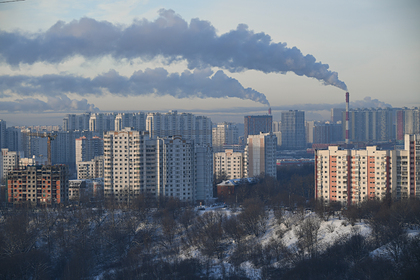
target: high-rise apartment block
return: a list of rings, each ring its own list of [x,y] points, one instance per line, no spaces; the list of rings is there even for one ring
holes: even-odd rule
[[[192,202],[199,200],[205,201],[212,197],[212,156],[211,147],[207,145],[196,145],[192,139],[184,139],[178,136],[150,139],[147,132],[132,131],[129,127],[123,130],[107,132],[104,136],[104,187],[105,197],[114,198],[117,203],[128,204],[141,193],[155,197],[161,196],[176,197],[182,200]]]
[[[411,109],[405,108],[396,111],[396,140],[404,140],[404,135],[407,134],[420,134],[420,109],[418,108],[413,108]]]
[[[291,110],[287,111],[281,113],[281,122],[282,148],[287,149],[303,149],[306,147],[305,124],[305,118],[304,111]]]
[[[207,203],[213,196],[213,152],[211,146],[207,145],[194,145],[194,162],[195,166],[194,170],[195,182],[195,195],[194,202],[200,202]]]
[[[17,169],[18,169],[19,165],[19,153],[15,151],[10,151],[7,149],[1,149],[0,160],[0,184],[2,184],[4,180],[10,171]]]
[[[353,142],[388,142],[395,139],[393,120],[393,110],[389,108],[382,109],[381,107],[377,109],[358,109],[349,111],[349,140]],[[343,122],[342,125],[343,140],[345,137],[345,122]],[[343,118],[345,118],[345,112],[343,112]]]
[[[332,124],[327,122],[325,123],[315,123],[314,127],[313,128],[313,134],[312,139],[313,137],[313,142],[311,143],[337,143],[344,140],[342,137],[342,128],[341,124]]]
[[[213,165],[214,171],[213,171],[216,176],[226,175],[228,179],[233,179],[244,178],[246,173],[245,170],[246,167],[244,163],[244,152],[236,152],[232,149],[227,149],[223,152],[214,153],[213,160]]]
[[[317,121],[307,121],[305,122],[306,136],[306,142],[309,143],[314,143],[314,129],[316,122]]]
[[[281,130],[281,121],[273,121],[272,124],[272,132],[280,132]]]
[[[78,130],[80,131],[89,130],[89,125],[90,113],[86,113],[84,114],[79,115],[73,114],[67,114],[65,118],[63,120],[63,127],[62,127],[64,131],[71,131]]]
[[[145,123],[146,125],[146,116],[143,112],[140,112],[136,113],[119,113],[115,116],[114,127],[115,131],[119,131],[126,127],[130,127],[134,130],[140,131],[144,131],[146,128]]]
[[[68,114],[63,120],[63,131],[73,131],[77,130],[82,131],[87,130],[99,132],[101,134],[105,131],[121,130],[125,127],[131,127],[135,130],[141,131],[145,130],[145,114],[141,112],[135,113],[87,113],[79,115],[72,114]]]
[[[223,122],[224,123],[220,123],[215,127],[213,127],[212,132],[212,142],[213,150],[215,151],[219,151],[223,150],[225,146],[238,145],[238,129],[235,125],[231,123]]]
[[[8,147],[7,146],[6,139],[6,121],[0,119],[0,149]]]
[[[160,167],[156,169],[157,187],[157,194],[169,197],[176,197],[184,201],[193,202],[195,197],[195,176],[194,171],[195,167],[194,160],[194,144],[193,140],[185,140],[179,137],[158,138],[156,142],[156,154],[157,166]]]
[[[331,123],[335,124],[341,122],[339,123],[343,123],[345,119],[343,119],[343,112],[345,112],[345,108],[332,108],[331,111]]]
[[[33,205],[51,205],[63,203],[68,200],[68,169],[66,165],[52,165],[47,166],[28,166],[24,169],[10,171],[7,178],[8,198],[8,202],[17,204],[30,202]]]
[[[90,179],[103,178],[104,176],[104,157],[102,156],[97,156],[92,159],[87,161],[81,161],[77,163],[77,179]]]
[[[269,176],[276,178],[276,159],[277,137],[272,133],[261,133],[258,135],[249,135],[247,139],[247,144],[245,148],[245,156],[244,160],[246,168],[245,177],[253,177],[258,176],[262,173]]]
[[[115,129],[115,120],[116,114],[112,113],[93,113],[90,115],[89,122],[89,131],[95,131],[101,134],[107,131],[111,131]]]
[[[258,116],[245,116],[244,119],[244,137],[245,141],[247,139],[249,135],[258,135],[261,133],[267,133],[272,132],[272,116],[270,115],[260,115]]]
[[[156,195],[155,182],[156,163],[154,157],[155,150],[149,149],[146,154],[146,142],[148,139],[148,134],[144,132],[134,131],[126,129],[118,132],[111,131],[104,134],[104,194],[105,198],[114,198],[116,202],[128,204],[141,193],[149,192],[151,194]],[[149,159],[148,163],[145,159]]]
[[[77,171],[76,166],[76,139],[84,136],[88,139],[92,139],[100,133],[92,131],[57,131],[53,133],[57,136],[51,143],[51,156],[52,164],[64,164],[68,165],[70,174],[76,174]],[[101,151],[100,147],[98,151]]]
[[[95,157],[103,155],[103,139],[97,136],[94,136],[91,138],[84,136],[81,137],[76,139],[75,142],[75,148],[76,164],[83,161],[89,161]]]
[[[7,128],[6,129],[6,147],[11,151],[23,151],[22,140],[22,136],[21,129],[16,127],[9,127]]]
[[[357,204],[372,199],[382,200],[388,196],[395,199],[420,198],[420,135],[410,135],[406,134],[404,150],[378,150],[376,146],[370,146],[363,150],[352,150],[348,149],[342,150],[335,146],[330,146],[328,150],[317,150],[315,156],[315,193],[316,199],[326,202],[336,201],[346,205]]]
[[[150,138],[156,139],[157,137],[180,136],[184,139],[189,139],[194,140],[194,143],[200,145],[212,145],[212,123],[209,117],[198,116],[188,113],[182,113],[178,114],[177,111],[170,111],[167,113],[151,113],[147,114],[146,125],[146,130],[149,132]]]

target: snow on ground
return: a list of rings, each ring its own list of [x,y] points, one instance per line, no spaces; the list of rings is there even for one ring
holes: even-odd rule
[[[287,247],[292,248],[296,246],[298,239],[293,230],[305,219],[309,217],[318,217],[315,213],[310,211],[305,214],[295,213],[287,211],[284,212],[284,218],[288,220],[289,228],[287,228],[283,222],[280,226],[276,221],[273,211],[269,211],[269,214],[267,224],[267,229],[264,235],[256,239],[256,242],[260,242],[263,246],[269,243],[270,239],[279,239],[277,231],[283,231],[284,233],[282,240]],[[351,234],[359,233],[367,237],[370,233],[370,229],[368,225],[363,222],[355,223],[353,227],[348,221],[343,218],[334,217],[327,221],[320,219],[321,223],[318,233],[319,248],[325,248],[334,243],[338,238],[342,238]],[[248,261],[241,264],[240,268],[243,270],[248,278],[255,280],[261,279],[261,270],[254,267],[252,263]],[[198,214],[202,214],[208,211],[215,211],[223,213],[228,216],[238,214],[240,210],[225,208],[219,205],[220,206],[208,206],[203,210],[198,210]],[[222,276],[222,269],[220,264],[213,267],[213,276]],[[224,270],[229,272],[229,269],[233,269],[229,263],[224,262]],[[198,250],[194,250],[193,254],[189,253],[197,258],[200,254]]]
[[[282,238],[284,245],[293,250],[296,247],[298,240],[294,230],[306,219],[310,217],[318,218],[320,222],[318,234],[318,248],[322,250],[333,244],[337,240],[341,238],[345,238],[353,234],[360,234],[364,236],[370,236],[371,230],[367,223],[363,222],[359,222],[352,225],[343,217],[332,217],[327,221],[319,218],[314,212],[308,211],[304,214],[300,212],[284,211],[283,214],[284,222],[278,225],[273,211],[269,211],[267,222],[267,228],[264,234],[258,238],[250,236],[246,239],[252,239],[253,242],[258,242],[265,247],[269,243],[271,239],[277,239]],[[230,275],[235,269],[233,265],[226,261],[235,248],[235,243],[231,241],[225,253],[226,257],[222,260],[215,258],[209,260],[211,264],[209,274],[215,278],[222,278],[226,275]],[[228,216],[240,214],[243,209],[237,208],[224,208],[222,204],[209,206],[197,207],[196,210],[199,215],[212,211],[224,214]],[[240,269],[249,279],[256,280],[262,279],[262,271],[254,266],[249,260],[240,265]],[[198,248],[194,247],[190,247],[178,256],[182,259],[195,258],[199,259],[204,258]],[[371,256],[384,256],[387,252],[386,245],[371,252]],[[414,236],[420,233],[420,229],[412,229],[407,232],[409,236]],[[148,223],[143,223],[138,226],[138,230],[149,226]],[[102,275],[96,278],[101,279]]]

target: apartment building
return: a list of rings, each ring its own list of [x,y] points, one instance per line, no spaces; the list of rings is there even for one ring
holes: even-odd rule
[[[114,198],[116,202],[129,204],[133,199],[141,193],[148,193],[156,195],[155,188],[152,181],[155,171],[154,150],[146,149],[146,143],[149,138],[147,132],[132,131],[129,127],[121,131],[112,131],[104,133],[104,194],[105,198]],[[145,161],[149,158],[152,160]]]
[[[224,150],[224,146],[229,145],[238,145],[238,129],[234,124],[226,122],[222,122],[224,123],[220,123],[215,127],[213,127],[212,132],[212,142],[213,150],[218,152]]]
[[[169,197],[176,197],[184,201],[194,202],[195,196],[195,164],[194,141],[190,139],[183,139],[179,136],[174,137],[158,138],[156,142],[156,152],[157,166],[159,166],[156,171],[157,185],[157,194]]]
[[[404,135],[407,134],[419,134],[420,132],[420,109],[416,107],[410,109],[408,108],[403,108],[396,111],[396,140],[404,140]]]
[[[52,166],[40,165],[38,166],[27,166],[27,168],[10,171],[7,178],[8,198],[8,202],[17,204],[29,202],[33,205],[51,205],[63,203],[68,200],[68,167],[65,165],[54,165]]]
[[[119,131],[108,132],[104,136],[104,192],[106,198],[114,198],[118,203],[129,204],[138,194],[143,193],[155,197],[161,196],[176,197],[184,201],[194,202],[200,200],[205,201],[212,197],[212,149],[207,145],[196,145],[193,139],[184,139],[180,136],[167,137],[150,139],[147,132],[132,131],[129,127]]]
[[[281,147],[285,149],[303,149],[306,147],[305,124],[305,118],[304,111],[290,110],[281,113],[281,135],[282,139],[281,143]]]
[[[233,179],[244,178],[245,171],[244,158],[244,152],[235,152],[231,149],[227,149],[223,152],[214,153],[213,160],[214,173],[216,176],[220,176],[224,173],[227,177],[227,179]]]
[[[101,132],[114,130],[118,131],[125,127],[131,127],[135,130],[139,130],[140,131],[145,130],[145,114],[142,112],[135,113],[109,113],[105,114],[101,113],[87,113],[79,115],[71,114],[67,114],[63,121],[63,131],[73,131],[77,130],[82,131],[86,130],[95,131]]]
[[[258,135],[249,135],[247,139],[247,143],[244,154],[245,172],[244,177],[253,177],[258,176],[262,173],[269,176],[276,178],[277,171],[276,170],[276,159],[277,137],[272,133],[261,133]]]
[[[104,156],[96,156],[96,157],[88,161],[82,161],[77,163],[77,179],[88,179],[103,178],[104,176]]]
[[[370,199],[382,200],[388,196],[394,199],[416,198],[420,198],[420,135],[407,135],[405,137],[405,143],[404,150],[378,150],[376,146],[370,146],[363,150],[359,150],[341,149],[337,146],[331,146],[326,150],[317,150],[315,154],[315,198],[323,200],[325,202],[337,201],[345,205],[357,204]]]
[[[212,145],[212,123],[209,117],[198,116],[188,113],[179,113],[176,111],[170,111],[167,113],[151,113],[147,114],[146,123],[146,130],[149,132],[150,138],[155,139],[158,137],[176,136],[180,136],[184,139],[191,139],[195,141],[195,144],[202,145]]]
[[[267,133],[272,132],[273,125],[271,124],[273,123],[271,115],[250,115],[244,117],[244,137],[245,141],[247,139],[249,135],[258,135],[261,133]]]
[[[369,141],[374,142],[387,142],[395,139],[393,121],[394,123],[393,112],[391,108],[377,108],[375,109],[354,109],[349,111],[349,140],[355,142],[365,142]],[[345,139],[345,134],[346,130],[345,126],[345,122],[342,122],[342,138]],[[343,119],[345,119],[346,112],[343,112]]]
[[[10,151],[7,149],[1,149],[0,160],[0,184],[3,183],[3,182],[9,171],[11,171],[15,169],[18,169],[19,165],[19,153],[15,151]]]
[[[6,121],[0,119],[0,149],[8,147],[7,146],[6,139],[7,139],[6,134]]]
[[[76,164],[80,162],[87,161],[89,161],[95,157],[103,155],[103,139],[97,136],[92,136],[94,137],[90,138],[83,136],[76,139],[75,140],[75,152]]]

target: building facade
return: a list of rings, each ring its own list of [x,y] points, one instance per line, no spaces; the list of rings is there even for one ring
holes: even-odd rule
[[[375,143],[380,142],[388,142],[391,140],[395,140],[393,110],[389,108],[378,108],[376,109],[357,109],[349,111],[349,140],[353,142],[371,142]],[[345,139],[345,121],[342,124],[342,138]],[[346,112],[343,112],[343,118],[345,119]]]
[[[63,203],[68,200],[68,169],[66,165],[59,165],[47,166],[28,166],[24,169],[12,170],[9,174],[7,178],[8,198],[8,202],[16,204],[26,203],[30,203],[33,205],[51,205]]]
[[[22,136],[21,129],[16,127],[8,127],[6,130],[6,147],[11,151],[23,151],[22,140]]]
[[[244,154],[245,156],[244,160],[246,168],[245,177],[253,177],[258,176],[262,173],[268,176],[276,178],[277,171],[276,170],[276,159],[277,137],[272,133],[261,133],[258,135],[249,135],[247,139],[247,143]]]
[[[302,149],[306,148],[305,122],[305,118],[304,111],[290,110],[281,113],[281,117],[282,147],[284,149]]]
[[[98,156],[102,156],[103,154],[103,139],[97,136],[93,136],[92,138],[85,137],[87,136],[83,136],[78,138],[75,140],[75,150],[76,164],[83,161],[89,161],[93,159]]]
[[[341,124],[332,124],[327,122],[325,123],[316,123],[313,129],[313,143],[317,144],[326,143],[334,143],[343,142],[344,140],[342,137],[342,128]]]
[[[156,165],[160,167],[156,169],[157,187],[156,194],[169,197],[176,197],[184,201],[194,202],[196,189],[195,188],[195,162],[194,141],[189,139],[183,139],[178,136],[173,137],[158,138],[156,142]]]
[[[235,152],[231,149],[227,149],[223,152],[214,153],[213,160],[213,169],[214,167],[213,173],[219,177],[226,174],[227,179],[232,179],[245,178],[244,152]]]
[[[272,116],[270,115],[259,115],[254,116],[245,116],[244,119],[244,137],[245,141],[247,139],[249,135],[258,135],[261,133],[267,133],[272,132],[273,123]]]
[[[238,145],[238,129],[234,124],[226,122],[222,122],[224,123],[220,123],[215,127],[213,127],[212,132],[212,141],[213,151],[222,151],[224,148],[224,146],[233,145]]]
[[[180,136],[184,139],[191,139],[195,141],[195,144],[202,145],[212,145],[212,123],[209,117],[198,116],[188,113],[179,113],[176,111],[170,111],[167,113],[151,113],[147,114],[146,123],[146,130],[149,132],[150,138],[156,139],[157,137]]]
[[[6,121],[0,119],[0,149],[5,148],[7,147],[6,142]]]
[[[396,140],[403,141],[404,139],[404,135],[407,134],[420,134],[420,109],[418,108],[413,108],[409,109],[407,108],[403,108],[396,111]]]
[[[4,181],[5,178],[9,172],[19,168],[19,153],[15,151],[10,151],[7,149],[1,149],[0,160],[0,183],[1,185]]]
[[[345,108],[332,108],[331,111],[331,123],[335,124],[341,122],[339,123],[343,123],[344,122],[342,121],[346,119],[345,118],[343,119],[343,112],[345,112]]]
[[[352,150],[348,149],[342,150],[335,146],[331,146],[326,150],[317,150],[315,156],[315,198],[327,202],[335,201],[345,205],[358,204],[364,201],[371,199],[381,200],[387,197],[395,199],[420,198],[420,178],[419,174],[420,166],[420,135],[405,135],[405,145],[404,150],[379,150],[374,146],[370,146],[363,150]]]
[[[104,134],[104,197],[107,199],[114,199],[116,202],[129,204],[137,196],[141,193],[149,193],[156,196],[154,184],[155,182],[152,177],[155,172],[155,162],[153,157],[149,155],[155,153],[149,149],[146,154],[146,143],[149,139],[147,133],[126,129],[121,131],[111,131]],[[151,159],[146,162],[147,158]]]
[[[154,197],[164,196],[169,197],[175,197],[188,202],[204,201],[212,198],[212,148],[208,145],[196,145],[193,139],[184,139],[180,136],[166,137],[151,139],[147,132],[132,131],[128,127],[120,131],[107,132],[104,136],[104,190],[105,198],[113,198],[117,203],[128,204],[141,193]]]
[[[77,179],[88,179],[103,178],[104,176],[104,156],[98,156],[88,161],[82,161],[77,163]]]

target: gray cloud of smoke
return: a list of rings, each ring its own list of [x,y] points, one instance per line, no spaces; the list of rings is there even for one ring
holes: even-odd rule
[[[0,75],[0,97],[8,97],[11,93],[16,94],[22,97],[31,97],[37,95],[42,95],[51,98],[58,96],[64,97],[66,93],[76,93],[82,96],[93,95],[100,96],[107,92],[117,96],[137,96],[155,94],[159,96],[169,95],[179,98],[206,98],[210,97],[217,98],[222,98],[233,97],[252,100],[269,106],[269,104],[264,94],[258,92],[250,88],[245,88],[235,79],[228,77],[224,72],[220,70],[215,73],[209,69],[198,69],[192,72],[185,70],[182,74],[174,73],[168,73],[164,68],[156,68],[143,71],[137,71],[130,77],[121,76],[115,70],[99,75],[92,79],[78,76],[70,75],[56,74],[39,76],[26,76],[22,75],[16,76]],[[67,102],[67,105],[74,107],[74,104]]]
[[[71,99],[64,95],[59,96],[54,97],[50,96],[47,98],[47,102],[34,98],[30,98],[20,99],[13,101],[5,101],[0,102],[0,111],[13,112],[41,112],[56,111],[60,112],[77,111],[89,111],[94,112],[100,110],[93,105],[94,104],[89,104],[86,99],[79,100]]]
[[[329,111],[333,108],[345,108],[345,102],[340,103],[336,103],[306,104],[298,104],[278,106],[272,106],[271,108],[273,112],[280,111],[296,110],[317,112],[322,111]],[[202,109],[181,110],[187,112],[197,112],[213,114],[222,113],[236,114],[243,115],[248,113],[257,114],[266,113],[268,109],[261,107],[231,107],[227,108],[210,109],[206,110]],[[377,99],[373,99],[368,96],[362,100],[350,101],[350,109],[377,108],[392,108],[392,105],[384,102]]]
[[[80,55],[88,59],[94,59],[109,55],[117,59],[129,59],[140,58],[146,62],[158,57],[163,59],[168,64],[180,60],[187,60],[189,69],[204,68],[211,66],[229,70],[231,72],[238,72],[250,69],[261,71],[265,73],[280,73],[293,72],[300,76],[305,76],[318,79],[326,85],[331,85],[347,90],[345,83],[339,80],[337,73],[329,70],[329,65],[316,61],[315,57],[309,54],[304,56],[297,47],[288,48],[286,43],[274,43],[269,35],[262,33],[255,33],[242,23],[236,29],[218,36],[215,29],[209,22],[193,18],[189,24],[172,10],[161,9],[158,17],[155,21],[141,20],[134,21],[130,26],[124,27],[103,21],[100,22],[90,18],[84,18],[67,23],[59,21],[45,32],[33,34],[0,31],[0,59],[9,64],[16,67],[22,63],[27,64],[32,64],[37,62],[60,63],[76,55]]]

